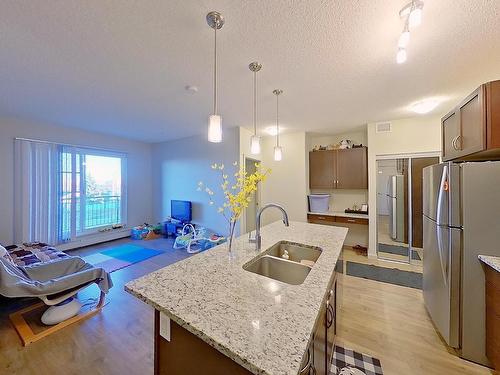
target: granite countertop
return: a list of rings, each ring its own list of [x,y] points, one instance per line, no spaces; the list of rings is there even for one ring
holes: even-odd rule
[[[492,256],[479,255],[478,258],[484,263],[491,267],[498,272],[500,272],[500,257]]]
[[[355,218],[368,219],[370,215],[366,214],[346,213],[342,211],[329,211],[324,213],[316,212],[308,212],[308,214],[318,215],[331,216],[346,217],[351,218]]]
[[[262,252],[282,240],[320,247],[323,251],[302,285],[289,285],[245,270],[241,267],[257,256],[254,243],[249,243],[247,234],[237,238],[233,244],[236,256],[229,260],[225,244],[171,265],[126,284],[125,290],[162,312],[178,324],[197,336],[236,362],[255,374],[297,374],[313,333],[313,329],[347,233],[347,228],[297,222],[291,222],[287,228],[279,221],[262,228]]]

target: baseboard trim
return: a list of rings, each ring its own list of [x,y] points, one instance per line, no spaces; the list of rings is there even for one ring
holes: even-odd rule
[[[75,250],[84,247],[94,245],[119,239],[123,238],[130,237],[130,228],[119,228],[121,229],[116,229],[109,232],[85,236],[80,237],[70,242],[58,245],[57,249],[62,251]]]

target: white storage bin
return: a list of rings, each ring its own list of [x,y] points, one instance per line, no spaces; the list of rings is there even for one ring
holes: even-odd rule
[[[309,200],[309,208],[310,212],[324,213],[329,211],[329,206],[330,194],[312,194],[308,196]]]

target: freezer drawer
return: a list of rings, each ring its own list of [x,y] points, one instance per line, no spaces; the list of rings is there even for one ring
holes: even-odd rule
[[[424,216],[423,223],[424,252],[423,277],[423,292],[425,305],[437,329],[448,345],[457,348],[459,347],[460,287],[460,262],[461,240],[461,229],[442,226],[438,226],[436,222]]]

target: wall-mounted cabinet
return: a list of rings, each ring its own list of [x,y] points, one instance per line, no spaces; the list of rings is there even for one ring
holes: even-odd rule
[[[442,144],[443,160],[448,161],[500,159],[500,81],[494,81],[482,85],[471,94],[455,108],[442,118]]]
[[[310,174],[309,183],[311,189],[368,189],[367,147],[364,147],[340,150],[312,151],[309,154],[309,170]]]

